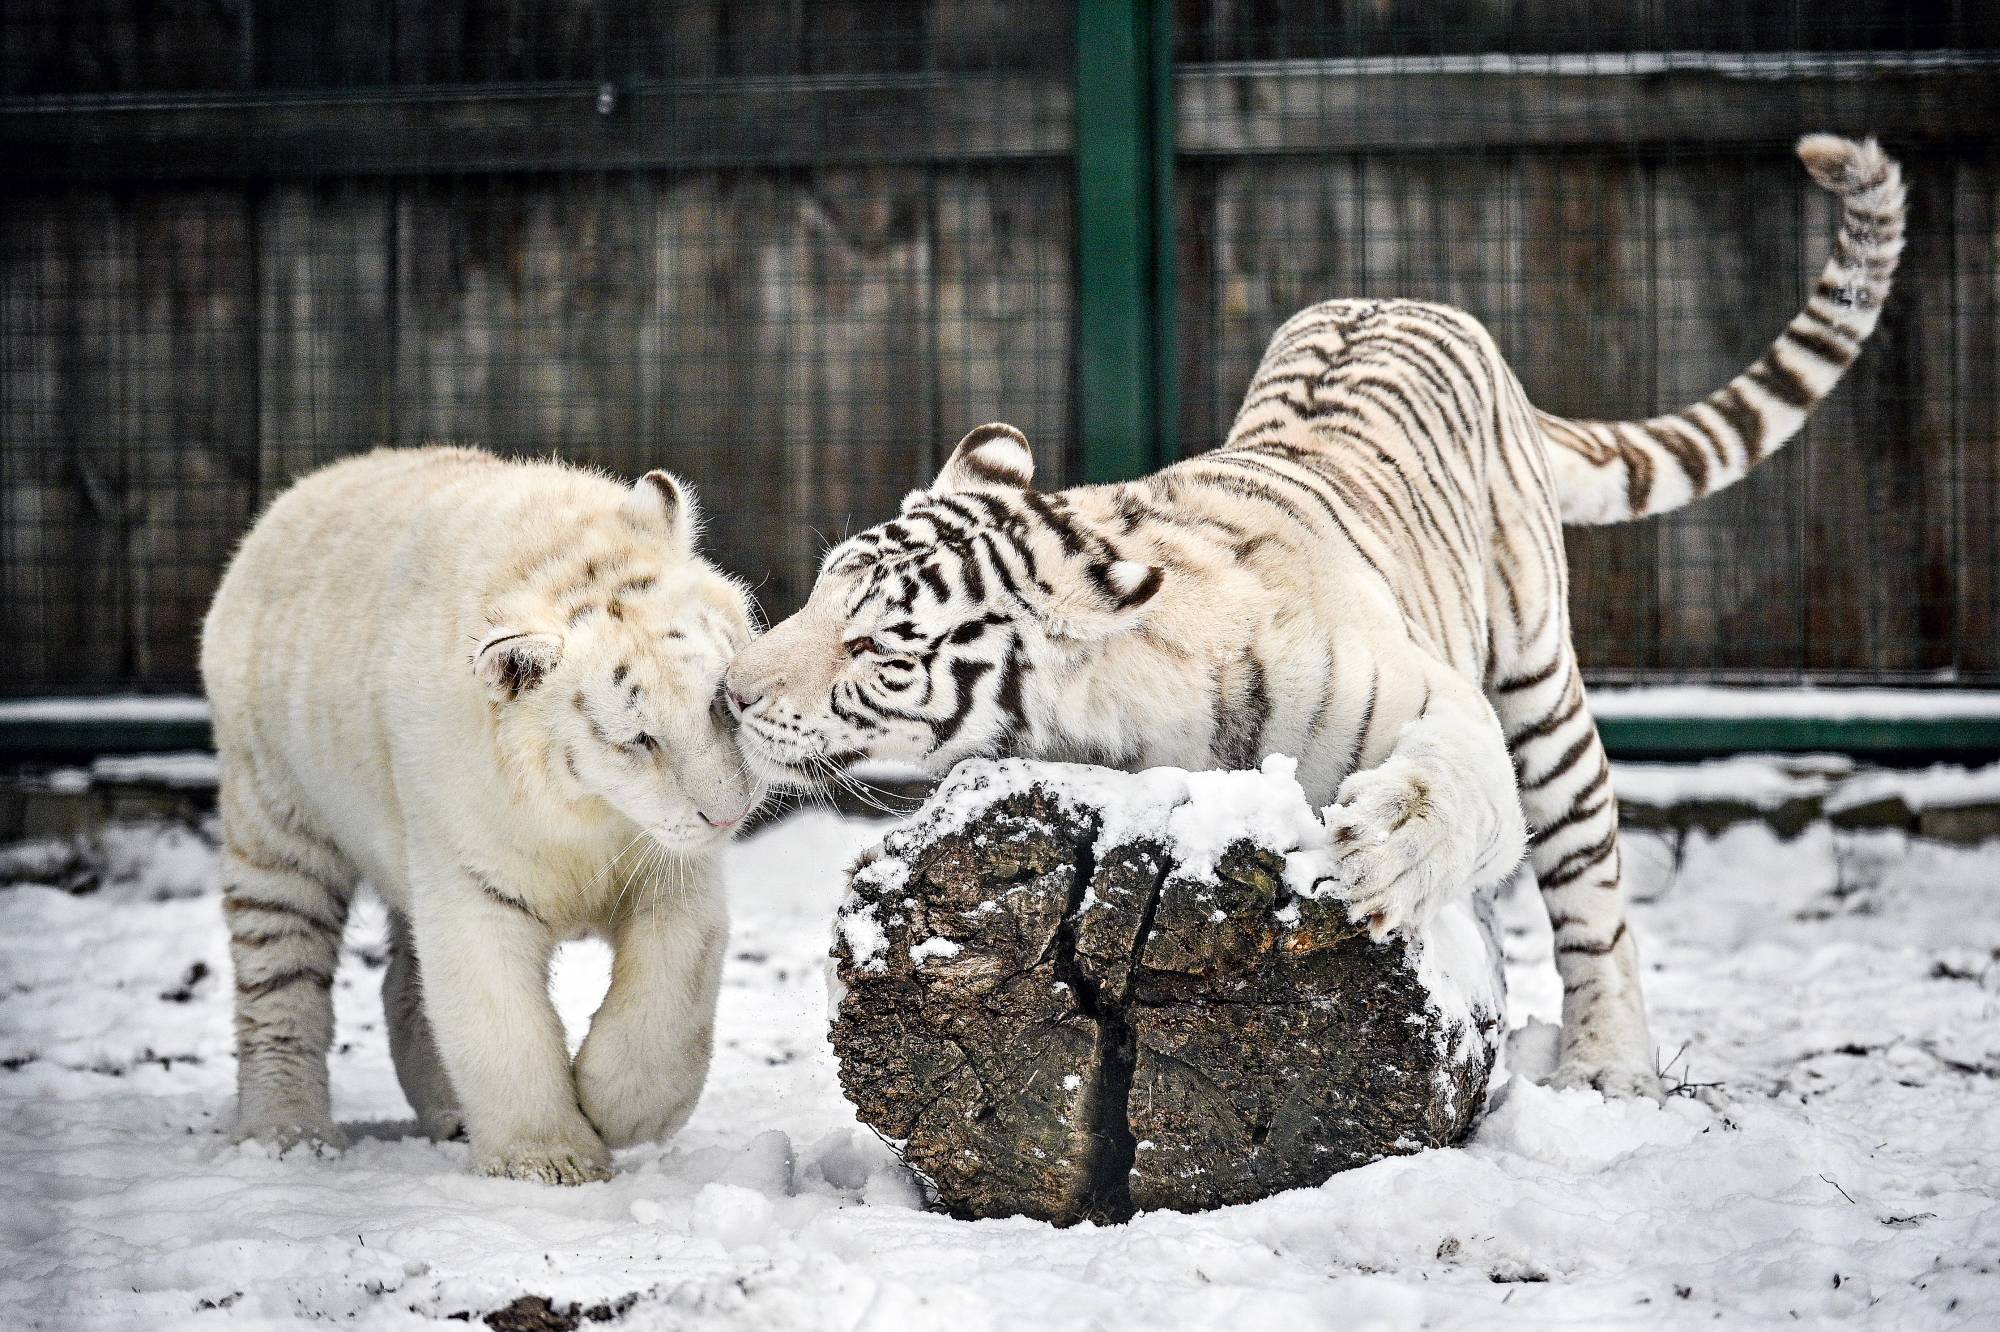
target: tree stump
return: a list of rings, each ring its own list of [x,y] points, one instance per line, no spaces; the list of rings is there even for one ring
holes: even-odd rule
[[[1321,1182],[1341,1169],[1460,1140],[1476,1121],[1503,1028],[1499,964],[1488,911],[1476,903],[1448,906],[1417,943],[1371,942],[1333,890],[1323,827],[1306,805],[1288,759],[1272,758],[1259,773],[1122,772],[1016,760],[963,763],[911,823],[896,830],[854,871],[833,946],[838,982],[832,1036],[843,1086],[865,1122],[894,1144],[946,1211],[965,1217],[1028,1215],[1057,1223],[1122,1220],[1144,1209],[1204,1210]]]

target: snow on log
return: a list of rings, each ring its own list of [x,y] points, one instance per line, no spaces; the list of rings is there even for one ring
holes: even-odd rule
[[[1498,955],[1484,903],[1449,905],[1416,941],[1375,944],[1349,920],[1331,878],[1324,826],[1306,804],[1291,760],[1275,756],[1259,771],[1118,773],[1094,767],[1008,760],[963,763],[910,823],[898,828],[855,871],[836,927],[833,1038],[842,1084],[864,1121],[896,1146],[945,1210],[964,1217],[1027,1215],[1059,1223],[1118,1220],[1149,1209],[1204,1210],[1320,1183],[1337,1171],[1462,1139],[1478,1115],[1504,1024]]]

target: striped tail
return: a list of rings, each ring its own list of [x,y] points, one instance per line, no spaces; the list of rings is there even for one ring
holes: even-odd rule
[[[1637,422],[1575,421],[1536,411],[1548,441],[1565,524],[1604,524],[1642,518],[1672,510],[1733,484],[1792,438],[1850,365],[1876,324],[1903,246],[1905,194],[1899,166],[1871,139],[1858,143],[1825,134],[1803,137],[1796,151],[1815,180],[1842,200],[1842,216],[1834,248],[1806,305],[1758,360],[1724,387],[1681,411]]]

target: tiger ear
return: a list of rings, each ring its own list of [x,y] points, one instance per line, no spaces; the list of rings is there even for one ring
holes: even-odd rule
[[[473,659],[474,669],[495,701],[510,702],[536,687],[561,660],[563,641],[557,634],[497,628],[483,640]]]
[[[1052,637],[1081,641],[1100,639],[1136,628],[1144,619],[1147,606],[1160,591],[1165,573],[1160,567],[1131,559],[1094,562],[1084,567],[1084,578],[1059,593],[1042,611],[1043,626]]]
[[[658,533],[675,550],[684,556],[692,555],[701,517],[692,489],[662,469],[650,470],[634,484],[620,507],[627,521],[644,531]]]
[[[1032,455],[1026,437],[1010,424],[994,423],[975,428],[958,443],[933,485],[933,490],[945,492],[1004,489],[1027,489],[1032,483],[1034,468]]]

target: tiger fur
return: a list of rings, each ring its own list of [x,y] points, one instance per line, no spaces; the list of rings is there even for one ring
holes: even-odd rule
[[[737,656],[724,679],[746,755],[766,778],[802,784],[863,757],[915,761],[938,773],[966,755],[1002,753],[1120,766],[1245,767],[1270,751],[1291,754],[1342,851],[1337,888],[1376,934],[1419,929],[1443,897],[1505,880],[1527,850],[1552,927],[1565,996],[1558,1085],[1659,1096],[1633,937],[1625,919],[1615,797],[1570,640],[1562,524],[1618,522],[1666,511],[1732,483],[1790,438],[1851,362],[1876,323],[1901,247],[1904,196],[1898,167],[1874,145],[1818,135],[1798,145],[1806,168],[1842,205],[1833,251],[1804,309],[1749,369],[1692,407],[1640,422],[1571,421],[1535,409],[1482,325],[1456,309],[1404,301],[1333,301],[1302,311],[1276,331],[1224,446],[1130,483],[1035,492],[1027,443],[1011,426],[984,426],[963,439],[930,490],[911,493],[897,516],[830,549],[806,606]]]
[[[390,957],[382,993],[393,1063],[423,1130],[443,1138],[465,1129],[479,1170],[563,1184],[606,1176],[610,1147],[671,1134],[691,1111],[707,1072],[727,919],[712,853],[752,799],[727,720],[712,707],[724,660],[750,636],[744,589],[695,555],[693,497],[662,471],[629,486],[558,464],[505,462],[473,449],[380,450],[318,471],[279,497],[252,530],[228,570],[203,628],[202,663],[222,766],[223,898],[235,975],[240,1138],[339,1145],[327,1089],[334,975],[352,893],[364,878],[390,907]],[[572,1066],[545,979],[555,943],[582,933],[608,937],[616,952],[610,989]]]

